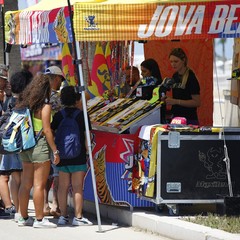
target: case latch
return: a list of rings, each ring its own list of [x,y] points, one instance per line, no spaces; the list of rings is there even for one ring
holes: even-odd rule
[[[174,131],[170,131],[168,134],[168,147],[171,148],[180,148],[180,132]]]

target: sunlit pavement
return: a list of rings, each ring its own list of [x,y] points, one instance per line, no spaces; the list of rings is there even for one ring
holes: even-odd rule
[[[125,239],[130,240],[170,240],[170,239],[159,236],[159,234],[153,234],[153,233],[144,231],[144,230],[131,227],[117,224],[107,220],[102,220],[100,227],[100,229],[95,215],[85,213],[84,216],[94,223],[92,226],[83,226],[75,227],[68,225],[60,227],[60,226],[54,229],[36,229],[32,227],[18,227],[17,223],[12,219],[0,219],[0,239],[11,240],[64,240],[69,239],[73,240],[77,239],[96,240],[121,240]],[[32,201],[30,201],[29,208],[30,216],[34,216],[34,210]],[[48,217],[51,222],[57,223],[57,219],[52,217]],[[72,211],[70,211],[70,221],[72,217]]]

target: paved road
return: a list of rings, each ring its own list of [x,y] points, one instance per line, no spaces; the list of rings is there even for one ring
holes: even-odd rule
[[[35,229],[32,227],[18,227],[16,223],[11,219],[0,219],[0,239],[3,240],[69,240],[81,239],[90,240],[128,240],[170,240],[172,239],[161,237],[161,236],[130,227],[122,226],[116,226],[110,222],[102,220],[102,233],[98,232],[98,227],[96,217],[91,215],[86,215],[94,224],[93,226],[89,226],[73,227],[71,225],[62,227],[59,227],[55,229]],[[34,212],[31,201],[29,207],[31,217],[34,216]],[[50,218],[49,220],[56,223],[57,219]]]

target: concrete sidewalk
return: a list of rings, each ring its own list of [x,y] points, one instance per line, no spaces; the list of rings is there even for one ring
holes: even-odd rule
[[[128,226],[118,225],[102,218],[101,229],[99,229],[96,219],[95,215],[88,213],[84,212],[84,216],[93,222],[93,225],[83,226],[72,226],[71,221],[74,215],[72,208],[68,209],[70,223],[66,225],[55,228],[34,228],[30,226],[24,226],[19,227],[17,223],[11,218],[0,219],[0,239],[3,240],[69,240],[76,240],[80,239],[95,240],[121,240],[125,239],[130,240],[173,240],[168,238],[160,236],[159,234],[152,234],[148,232]],[[30,200],[28,208],[29,215],[34,218],[35,214],[33,202],[34,201]],[[50,222],[57,223],[58,219],[54,218],[51,216],[47,216]]]
[[[156,213],[147,211],[139,210],[135,210],[131,211],[128,209],[118,207],[114,207],[106,205],[100,205],[100,211],[101,217],[105,218],[110,219],[118,224],[124,224],[136,228],[143,229],[150,232],[159,234],[162,236],[176,240],[240,240],[240,234],[232,234],[221,230],[215,229],[192,223],[182,220],[181,217],[173,216],[160,216]],[[91,213],[96,214],[95,204],[92,202],[85,201],[84,206],[84,211]]]

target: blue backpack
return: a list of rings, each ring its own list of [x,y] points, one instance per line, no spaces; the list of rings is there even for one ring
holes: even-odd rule
[[[71,114],[67,114],[65,110],[66,109],[64,109],[60,111],[63,117],[63,118],[58,127],[56,133],[55,138],[55,142],[59,151],[60,160],[61,159],[71,159],[76,157],[80,155],[81,151],[80,131],[79,126],[79,125],[76,120],[77,115],[80,113],[80,110],[76,110]]]
[[[7,118],[8,123],[4,125],[4,128],[2,132],[1,130],[2,143],[1,141],[0,152],[1,154],[5,154],[18,153],[22,151],[27,150],[34,147],[36,145],[37,141],[34,132],[30,110],[27,108],[26,108],[19,110],[13,109],[11,113],[8,116],[8,120]]]

